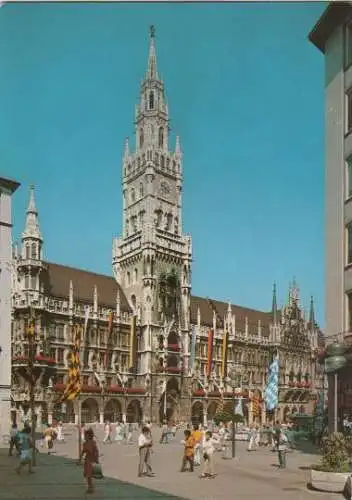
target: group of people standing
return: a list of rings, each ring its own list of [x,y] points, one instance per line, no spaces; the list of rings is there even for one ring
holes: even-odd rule
[[[187,428],[184,432],[184,451],[181,469],[181,472],[185,472],[188,468],[192,472],[194,471],[194,467],[201,465],[202,456],[203,458],[203,470],[200,476],[202,478],[206,478],[210,479],[215,477],[214,468],[214,456],[219,440],[214,437],[212,432],[205,429],[201,431],[198,425],[194,425],[193,431]]]

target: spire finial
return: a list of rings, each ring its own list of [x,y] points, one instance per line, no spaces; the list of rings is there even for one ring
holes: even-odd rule
[[[22,235],[22,239],[25,238],[34,238],[42,240],[40,232],[38,217],[38,212],[36,207],[35,198],[35,189],[34,185],[29,185],[29,199],[28,206],[26,212],[26,218],[25,229]]]
[[[150,34],[149,53],[148,58],[147,79],[150,80],[158,80],[157,64],[156,60],[155,39],[155,28],[152,24],[152,26],[150,26]]]
[[[155,38],[155,27],[154,25],[150,25],[150,38]]]
[[[315,316],[314,305],[314,301],[313,294],[310,299],[310,304],[309,319],[310,327],[313,328],[315,327]]]
[[[276,284],[274,281],[273,287],[272,306],[273,322],[275,326],[277,323],[277,303],[276,288]]]

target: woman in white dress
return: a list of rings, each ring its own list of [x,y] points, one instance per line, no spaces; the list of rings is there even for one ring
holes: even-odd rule
[[[115,431],[115,441],[119,442],[123,440],[123,428],[119,421],[118,423],[117,421]]]

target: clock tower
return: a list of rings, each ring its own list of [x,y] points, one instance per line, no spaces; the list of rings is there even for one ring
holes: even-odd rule
[[[145,76],[141,83],[139,100],[135,112],[135,127],[136,143],[133,151],[126,138],[122,164],[122,183],[123,205],[122,236],[113,241],[113,270],[116,279],[121,286],[135,311],[141,335],[139,344],[138,371],[141,375],[153,372],[153,363],[161,361],[153,358],[151,353],[156,351],[160,345],[161,327],[164,331],[165,344],[171,329],[178,338],[183,358],[183,370],[188,361],[188,336],[189,332],[192,248],[191,237],[182,233],[182,156],[179,138],[176,138],[174,151],[169,148],[169,111],[165,96],[164,84],[158,75],[155,42],[155,29],[151,26],[150,33],[148,62]]]

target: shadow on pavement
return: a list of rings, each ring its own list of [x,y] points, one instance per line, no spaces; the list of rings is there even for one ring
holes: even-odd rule
[[[30,475],[27,469],[23,470],[20,476],[13,471],[19,462],[18,456],[9,457],[7,449],[0,449],[0,500],[74,500],[88,498],[103,500],[125,500],[154,499],[187,500],[182,498],[134,484],[107,477],[100,480],[94,480],[95,492],[89,495],[85,493],[86,487],[83,475],[83,466],[76,466],[76,461],[68,458],[52,455],[41,454],[37,455],[37,466],[34,474]]]

